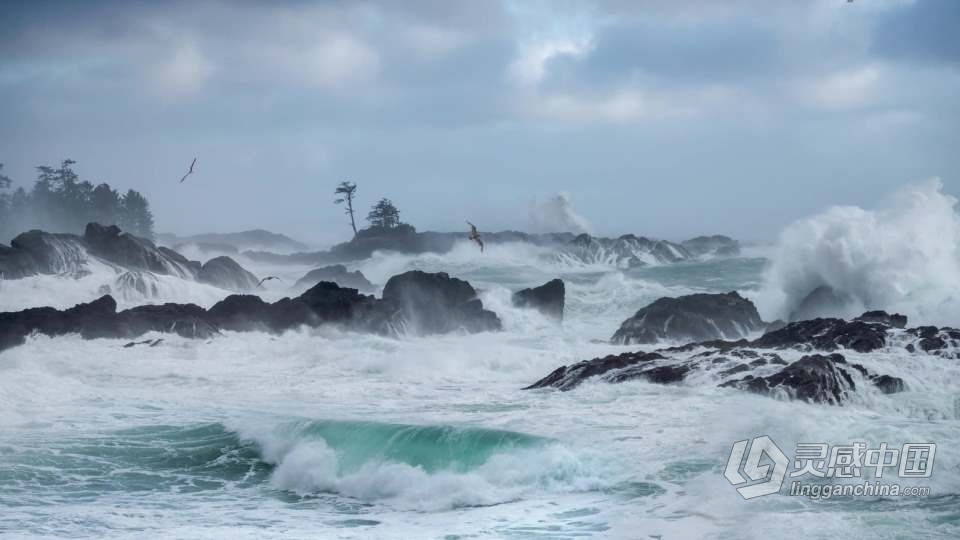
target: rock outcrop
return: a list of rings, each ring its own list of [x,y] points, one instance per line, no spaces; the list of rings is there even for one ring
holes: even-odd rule
[[[294,284],[295,289],[310,287],[322,281],[332,282],[342,287],[353,288],[366,292],[374,291],[375,287],[360,271],[349,272],[345,265],[331,265],[311,270]]]
[[[641,309],[632,317],[623,322],[611,339],[614,344],[650,344],[665,340],[684,342],[692,342],[719,339],[739,339],[753,332],[763,330],[766,326],[752,303],[735,292],[721,294],[696,294],[672,298],[661,298]]]
[[[565,300],[565,283],[560,279],[554,279],[541,286],[523,289],[514,293],[512,297],[512,304],[518,307],[535,309],[547,316],[557,320],[563,320]]]
[[[696,257],[733,257],[740,254],[740,247],[739,242],[729,237],[722,235],[714,235],[710,236],[700,236],[681,242],[681,245],[692,255]]]
[[[474,289],[468,282],[450,277],[445,273],[428,273],[420,271],[410,271],[390,278],[384,287],[381,303],[377,312],[369,321],[370,329],[378,333],[390,333],[403,332],[421,335],[437,334],[460,330],[476,332],[502,329],[500,321],[495,313],[485,310]]]
[[[848,361],[845,351],[868,353],[886,347],[896,346],[911,354],[925,354],[953,358],[960,357],[960,331],[952,328],[922,327],[903,330],[907,318],[875,310],[850,321],[839,319],[819,319],[789,323],[754,340],[723,341],[719,340],[697,342],[648,352],[630,352],[598,358],[560,367],[527,388],[555,388],[569,391],[590,378],[609,383],[640,379],[663,384],[685,382],[691,373],[710,372],[711,376],[698,376],[697,381],[715,381],[720,386],[762,394],[819,403],[842,404],[862,385],[871,386],[885,394],[901,392],[907,387],[903,379],[890,374],[873,373],[860,364]],[[792,352],[801,351],[802,356],[790,363],[782,358]]]
[[[188,338],[208,338],[223,330],[280,332],[294,328],[332,323],[357,331],[370,331],[388,335],[405,333],[434,334],[457,331],[476,332],[501,329],[497,315],[485,309],[470,284],[442,273],[432,274],[414,271],[395,276],[388,282],[383,299],[361,294],[356,289],[340,287],[333,283],[321,282],[298,296],[269,303],[254,295],[230,295],[207,310],[192,304],[145,305],[118,312],[116,302],[110,295],[63,310],[46,307],[0,314],[0,350],[20,344],[33,332],[53,336],[76,333],[85,338],[135,338],[147,332],[175,333]]]
[[[258,289],[259,285],[257,277],[245,269],[228,256],[220,256],[212,259],[203,264],[197,275],[197,281],[233,291],[252,291]]]
[[[162,246],[158,247],[151,241],[122,231],[115,225],[106,226],[89,222],[83,235],[49,233],[44,231],[34,230],[18,235],[9,246],[0,246],[0,274],[5,279],[18,279],[39,274],[59,274],[79,277],[89,273],[88,264],[96,260],[115,269],[120,275],[114,285],[127,293],[156,291],[147,283],[157,275],[168,275],[210,284],[232,291],[248,291],[256,289],[258,279],[229,257],[217,257],[204,264],[189,260],[176,251]]]

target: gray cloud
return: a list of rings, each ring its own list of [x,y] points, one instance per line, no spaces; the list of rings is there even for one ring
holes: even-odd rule
[[[39,2],[6,7],[0,31],[0,161],[21,184],[32,178],[31,166],[72,156],[91,177],[142,190],[153,200],[159,228],[182,232],[264,226],[327,241],[347,233],[328,193],[344,177],[359,182],[364,198],[392,197],[410,221],[422,227],[457,229],[466,213],[486,228],[526,226],[528,200],[568,191],[599,233],[633,232],[672,238],[721,231],[748,237],[772,237],[781,224],[829,202],[869,203],[874,194],[908,180],[939,174],[949,189],[956,187],[960,165],[947,141],[958,136],[957,3],[949,1],[765,2],[730,2],[286,2]],[[200,154],[200,169],[187,197],[168,183],[189,157]]]

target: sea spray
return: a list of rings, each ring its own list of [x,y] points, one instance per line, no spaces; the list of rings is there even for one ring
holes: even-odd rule
[[[821,315],[852,316],[868,309],[882,309],[901,312],[909,316],[912,324],[956,325],[960,319],[960,218],[956,210],[957,199],[943,192],[941,180],[935,178],[906,186],[898,191],[880,209],[870,210],[849,206],[832,207],[819,214],[796,222],[782,232],[765,275],[762,290],[755,296],[762,314],[768,319],[787,318],[816,289],[826,287],[847,304],[834,312]]]

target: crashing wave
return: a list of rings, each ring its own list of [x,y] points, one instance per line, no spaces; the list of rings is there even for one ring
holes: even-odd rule
[[[960,314],[960,218],[956,210],[957,199],[945,193],[939,178],[909,185],[895,193],[885,206],[873,211],[851,206],[838,206],[790,225],[781,234],[764,279],[765,283],[757,297],[762,313],[769,318],[801,319],[817,316],[836,316],[847,317],[866,310],[881,309],[893,310],[909,315],[911,319],[936,324],[956,324]]]

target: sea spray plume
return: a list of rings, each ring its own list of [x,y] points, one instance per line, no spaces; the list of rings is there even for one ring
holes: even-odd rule
[[[769,319],[788,317],[803,305],[805,316],[816,315],[847,316],[866,309],[883,309],[902,312],[918,323],[956,324],[960,316],[960,218],[955,210],[957,199],[943,192],[943,185],[937,177],[926,181],[907,185],[892,196],[884,207],[874,210],[865,210],[858,207],[834,207],[788,226],[781,234],[764,278],[764,285],[757,297],[763,314]],[[815,307],[804,302],[815,290],[820,297],[829,294],[847,305],[832,308],[833,313],[811,313]]]
[[[531,219],[533,230],[537,232],[561,232],[590,233],[592,228],[587,220],[573,209],[569,193],[562,192],[544,200],[534,200],[531,209]]]

